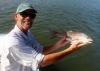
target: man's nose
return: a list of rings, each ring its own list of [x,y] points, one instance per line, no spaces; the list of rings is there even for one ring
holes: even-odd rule
[[[29,16],[25,17],[28,19],[31,19],[31,17]]]

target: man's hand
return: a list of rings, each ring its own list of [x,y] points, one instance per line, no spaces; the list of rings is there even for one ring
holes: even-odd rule
[[[68,47],[72,50],[78,50],[78,49],[83,47],[83,46],[87,44],[85,43],[80,42],[82,41],[77,40],[72,42],[70,47]]]

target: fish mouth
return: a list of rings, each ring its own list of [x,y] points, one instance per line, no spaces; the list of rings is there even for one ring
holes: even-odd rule
[[[93,39],[91,38],[90,38],[88,43],[93,43]]]

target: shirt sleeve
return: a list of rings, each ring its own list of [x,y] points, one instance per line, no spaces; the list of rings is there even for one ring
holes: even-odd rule
[[[33,53],[35,54],[34,57],[38,62],[38,66],[40,64],[44,57],[43,53],[42,55],[43,49],[44,46],[40,44],[32,34],[31,32],[30,35],[33,40],[31,40],[34,44],[33,43],[33,47],[36,52]],[[31,64],[34,64],[34,60],[33,63]],[[33,67],[34,67],[34,66],[33,65]]]
[[[34,53],[37,55],[33,58],[37,59],[35,60],[39,62],[37,62],[39,66],[42,60],[43,60],[44,56],[42,53],[43,51],[43,47],[40,43],[36,42],[35,45],[36,43],[36,47],[34,48],[37,53]],[[34,60],[32,64],[34,65]],[[33,65],[33,67],[34,67],[34,66]]]
[[[36,67],[35,67],[35,62],[37,62],[36,64],[38,64],[38,66],[37,67],[39,67],[40,64],[44,57],[44,55],[42,53],[43,52],[43,46],[40,43],[39,44],[37,40],[34,39],[34,43],[35,43],[35,45],[33,45],[33,47],[35,51],[34,51],[34,53],[35,54],[34,57],[36,60],[33,59],[33,61],[32,61],[32,68],[33,70],[37,70],[35,69]],[[38,69],[38,68],[37,69]]]

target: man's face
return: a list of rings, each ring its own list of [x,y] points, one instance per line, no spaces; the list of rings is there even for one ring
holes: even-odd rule
[[[32,24],[36,16],[37,15],[33,13],[32,10],[28,9],[30,10],[26,10],[22,12],[17,14],[16,17],[17,24],[20,28],[22,31],[28,31],[32,26]]]

